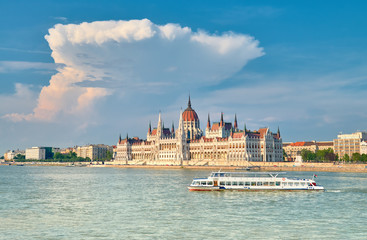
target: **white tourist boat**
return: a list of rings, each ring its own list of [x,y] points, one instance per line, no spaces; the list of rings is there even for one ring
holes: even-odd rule
[[[283,176],[285,172],[223,172],[220,171],[216,172],[212,172],[208,178],[194,178],[189,188],[190,191],[212,191],[235,190],[241,191],[254,190],[287,190],[291,191],[304,190],[313,190],[324,191],[324,187],[317,185],[314,179],[317,176],[315,175],[310,179],[288,178]]]

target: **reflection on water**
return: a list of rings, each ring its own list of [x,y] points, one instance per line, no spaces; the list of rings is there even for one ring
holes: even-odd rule
[[[187,186],[194,177],[206,176],[211,172],[207,171],[176,169],[178,170],[95,168],[30,167],[0,166],[0,239],[93,239],[97,238],[108,239],[253,239],[309,239],[313,238],[334,239],[364,239],[367,233],[365,226],[366,219],[367,176],[359,173],[318,173],[317,183],[327,188],[325,192],[188,192]],[[311,178],[313,173],[305,172],[289,172],[288,177]]]

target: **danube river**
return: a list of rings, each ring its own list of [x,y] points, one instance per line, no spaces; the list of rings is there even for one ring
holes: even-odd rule
[[[318,173],[317,182],[326,188],[327,192],[189,192],[186,187],[194,177],[207,176],[211,171],[174,169],[141,169],[107,168],[27,166],[0,166],[0,239],[314,239],[367,239],[367,175],[362,173]],[[311,172],[289,172],[286,176],[313,177]]]

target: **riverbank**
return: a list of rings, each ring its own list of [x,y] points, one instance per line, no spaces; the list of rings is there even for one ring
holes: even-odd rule
[[[251,171],[299,171],[322,172],[344,172],[367,173],[367,164],[345,164],[323,163],[303,163],[299,165],[295,165],[295,163],[291,162],[251,162]],[[184,164],[183,166],[177,165],[143,165],[133,164],[129,165],[119,164],[115,164],[112,162],[106,162],[104,165],[100,162],[95,162],[92,164],[86,164],[85,162],[70,164],[72,163],[45,162],[39,163],[35,162],[15,163],[3,163],[0,165],[28,166],[51,166],[74,167],[103,167],[126,168],[140,168],[163,169],[186,169],[209,170],[241,170],[246,171],[247,165],[228,166],[222,165],[201,166]]]
[[[319,164],[306,164],[299,166],[280,166],[276,165],[270,166],[260,166],[257,168],[251,168],[250,171],[275,171],[279,172],[298,171],[321,172],[346,172],[363,173],[367,173],[367,169],[365,164],[362,164],[364,166],[360,166],[361,164],[349,164],[330,166],[326,166]],[[162,165],[92,165],[89,167],[104,167],[127,168],[141,168],[164,169],[182,169],[205,170],[220,170],[218,169],[225,170],[238,170],[247,171],[246,167],[232,166],[181,166],[173,165],[175,166],[169,165],[164,166]]]

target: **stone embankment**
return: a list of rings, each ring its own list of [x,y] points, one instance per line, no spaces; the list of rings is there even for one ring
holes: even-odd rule
[[[73,163],[75,164],[67,163],[45,162],[3,163],[1,165],[13,165],[36,166],[64,166],[87,167],[108,167],[131,168],[155,168],[178,169],[184,168],[185,169],[197,169],[220,170],[218,169],[227,170],[246,170],[249,166],[252,170],[269,171],[300,171],[323,172],[356,172],[367,173],[367,164],[345,164],[341,163],[337,164],[331,163],[304,163],[296,164],[293,162],[249,162],[245,161],[241,162],[211,161],[183,161],[182,164],[178,161],[174,162],[156,162],[152,163],[142,162],[134,162],[127,164],[120,162],[108,161],[103,164],[100,162],[93,162],[92,164],[82,163]]]
[[[143,163],[145,164],[134,164],[136,163],[128,164],[112,162],[106,162],[106,166],[112,167],[133,168],[174,168],[197,169],[208,169],[213,170],[222,169],[233,170],[240,169],[246,170],[248,167],[254,170],[267,171],[300,171],[323,172],[358,172],[367,173],[367,164],[363,164],[323,163],[304,163],[296,164],[293,162],[249,162],[245,161],[241,162],[215,162],[208,161],[198,162],[184,161],[181,166],[178,162],[173,164],[170,162],[165,163],[163,162],[151,164]]]

